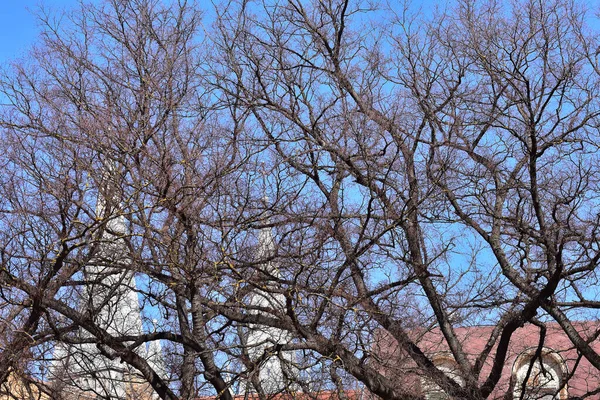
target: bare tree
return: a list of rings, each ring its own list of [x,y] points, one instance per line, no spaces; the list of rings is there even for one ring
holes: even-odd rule
[[[281,203],[282,235],[295,238],[280,244],[280,257],[290,263],[288,279],[281,283],[289,297],[287,312],[278,314],[311,350],[330,358],[374,393],[386,399],[421,396],[414,379],[397,379],[392,370],[430,380],[452,397],[469,399],[511,394],[505,369],[515,333],[527,323],[541,326],[540,337],[531,344],[543,346],[546,326],[558,324],[573,346],[595,368],[600,367],[593,342],[598,330],[583,333],[574,320],[596,320],[595,293],[598,215],[594,205],[597,194],[598,44],[589,28],[589,15],[580,5],[569,2],[521,2],[506,6],[495,3],[462,1],[424,17],[409,7],[370,9],[366,2],[292,2],[230,3],[218,18],[215,60],[229,68],[215,70],[214,82],[229,102],[245,103],[259,137],[273,153],[273,176],[283,180],[277,187],[280,198],[294,194],[294,203]],[[379,342],[391,337],[400,352],[372,351],[373,331],[381,333]],[[492,325],[475,339],[484,343],[475,355],[464,327]],[[450,374],[436,366],[433,352],[447,351],[456,369]],[[440,335],[434,349],[426,338],[429,327]]]
[[[508,5],[463,0],[423,14],[410,5],[387,6],[345,1],[230,2],[218,4],[202,36],[199,10],[184,1],[166,5],[157,0],[107,1],[97,6],[85,5],[58,21],[43,13],[44,37],[29,58],[3,74],[1,203],[2,257],[0,385],[14,376],[57,398],[68,390],[45,372],[57,360],[78,360],[66,347],[106,360],[105,383],[118,370],[147,383],[161,399],[191,399],[206,394],[229,400],[237,393],[267,398],[302,391],[308,398],[326,390],[348,399],[356,386],[384,399],[424,398],[435,394],[464,399],[544,395],[528,391],[527,379],[545,369],[546,343],[557,335],[568,339],[569,370],[551,395],[557,395],[582,368],[600,369],[597,338],[596,265],[600,256],[597,236],[599,47],[586,10],[575,2],[521,2]],[[515,349],[522,345],[524,326],[535,327],[524,380],[510,371]],[[103,397],[126,396],[68,375],[67,384]],[[163,343],[164,368],[152,359],[147,345]],[[124,308],[138,316],[120,328]],[[86,373],[101,375],[95,363]]]
[[[171,8],[154,1],[113,1],[96,6],[84,5],[58,22],[50,15],[41,15],[45,28],[42,44],[32,52],[30,62],[17,65],[3,80],[3,93],[8,102],[3,111],[4,164],[7,172],[3,182],[3,287],[7,322],[17,326],[4,351],[2,382],[24,362],[22,353],[36,352],[29,360],[34,366],[32,378],[48,379],[39,368],[50,365],[44,360],[62,361],[68,369],[91,358],[105,358],[106,372],[98,371],[101,362],[78,366],[76,370],[83,380],[72,382],[76,389],[105,397],[124,396],[123,389],[108,389],[104,383],[115,376],[123,377],[123,362],[151,386],[161,398],[195,398],[199,359],[212,376],[207,380],[226,398],[230,398],[224,380],[214,363],[213,344],[198,333],[205,325],[189,317],[198,318],[193,291],[186,291],[196,258],[178,259],[178,240],[197,241],[190,227],[172,221],[172,215],[184,220],[187,214],[178,212],[179,198],[172,198],[189,183],[207,190],[201,183],[215,158],[200,153],[215,148],[219,138],[206,133],[203,107],[199,105],[197,43],[200,12],[184,2]],[[145,355],[145,343],[171,339],[172,359],[183,361],[171,367],[172,379],[180,383],[177,395],[172,388],[170,375],[161,374]],[[119,314],[127,301],[133,313],[140,294],[152,311],[130,321],[146,325],[130,331],[117,320],[130,318]],[[192,182],[180,181],[180,167],[189,161],[192,168],[198,168]],[[50,382],[55,398],[66,388]],[[177,262],[172,268],[162,256],[174,257]],[[155,317],[160,323],[150,329],[147,320]],[[77,349],[77,358],[71,350],[57,352],[59,348]],[[145,282],[136,287],[133,276]],[[156,257],[146,265],[147,253]],[[156,243],[171,234],[169,242]],[[155,229],[163,235],[157,239]],[[204,201],[200,195],[194,201]]]

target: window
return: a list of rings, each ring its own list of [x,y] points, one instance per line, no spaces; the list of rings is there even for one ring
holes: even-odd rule
[[[449,356],[440,356],[434,357],[433,361],[437,368],[443,372],[449,377],[462,386],[465,383],[459,373],[459,368],[455,361]],[[450,398],[441,387],[428,378],[422,378],[422,384],[423,392],[427,400],[445,400]]]
[[[566,375],[566,365],[560,355],[550,349],[543,349],[541,356],[534,359],[536,353],[535,349],[530,349],[522,353],[517,359],[513,367],[513,378],[515,383],[513,395],[514,399],[539,400],[543,400],[562,399],[567,397],[566,385],[564,383],[564,378]]]

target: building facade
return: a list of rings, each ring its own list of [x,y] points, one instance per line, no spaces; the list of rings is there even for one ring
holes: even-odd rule
[[[144,333],[141,309],[131,259],[123,238],[127,232],[124,215],[109,215],[103,199],[99,199],[96,213],[105,221],[105,227],[97,253],[89,264],[84,267],[83,275],[87,283],[81,303],[81,307],[89,312],[97,326],[113,336],[137,336]],[[54,350],[53,361],[50,371],[50,385],[55,397],[67,400],[78,399],[147,400],[156,398],[151,386],[131,367],[111,355],[111,350],[95,343],[91,338],[91,334],[81,327],[69,340],[58,342]],[[160,342],[155,340],[147,346],[139,346],[135,351],[146,360],[158,374],[164,374],[165,370]]]
[[[591,365],[575,348],[560,326],[555,323],[546,323],[544,333],[537,325],[527,324],[516,330],[513,334],[500,378],[489,398],[494,399],[562,400],[579,398],[600,399],[600,371]],[[449,398],[446,393],[427,376],[419,372],[415,365],[388,334],[379,331],[374,351],[378,355],[380,370],[398,384],[398,389],[406,392],[408,397],[419,397],[432,400]],[[419,346],[433,361],[438,368],[460,385],[464,382],[461,376],[459,367],[445,343],[445,339],[439,329],[413,333]],[[493,332],[494,326],[459,327],[455,331],[472,363],[483,351]],[[576,328],[582,337],[587,338],[595,351],[600,351],[600,342],[595,337],[600,327],[600,320],[575,323]],[[489,375],[492,368],[491,362],[495,355],[495,346],[491,351],[480,372],[481,384]]]

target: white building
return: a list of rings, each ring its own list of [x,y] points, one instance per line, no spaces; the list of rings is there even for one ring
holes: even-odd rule
[[[276,351],[279,345],[283,345],[292,342],[292,337],[289,332],[274,327],[251,324],[248,328],[245,342],[250,360],[258,364],[258,378],[263,391],[268,394],[278,393],[290,388],[290,379],[296,375],[298,371],[294,367],[294,353],[289,351]],[[263,227],[258,234],[258,249],[257,254],[260,265],[256,272],[262,275],[267,280],[277,280],[280,276],[280,272],[276,263],[271,260],[275,254],[276,248],[271,230]],[[268,309],[284,311],[286,306],[284,294],[258,288],[249,295],[249,308],[251,313],[261,313],[260,309]],[[250,382],[244,382],[240,387],[239,394],[255,391]],[[266,285],[276,285],[273,281]]]
[[[140,335],[144,333],[141,311],[137,293],[134,270],[129,269],[131,262],[123,237],[127,232],[124,216],[107,215],[102,199],[98,199],[97,216],[106,221],[105,229],[99,251],[90,264],[85,266],[83,273],[87,284],[80,306],[92,315],[95,323],[109,334],[117,337],[124,335]],[[76,398],[86,399],[92,398],[118,400],[130,398],[132,391],[143,390],[148,393],[144,398],[152,398],[151,389],[147,383],[143,389],[142,379],[133,369],[116,357],[111,357],[112,349],[99,347],[92,339],[92,334],[81,327],[71,338],[74,344],[59,343],[54,350],[53,363],[50,373],[50,378],[57,393],[67,399]],[[158,374],[165,374],[160,341],[154,341],[147,347],[142,345],[135,350],[145,358]]]

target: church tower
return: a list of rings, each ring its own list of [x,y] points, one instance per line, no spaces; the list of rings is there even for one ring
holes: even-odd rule
[[[106,222],[97,253],[89,264],[84,267],[83,273],[86,283],[81,306],[91,314],[96,324],[112,336],[133,335],[141,335],[143,331],[142,319],[133,271],[129,268],[132,262],[124,238],[127,231],[125,217],[111,209],[102,196],[99,196],[96,212],[98,218]],[[118,358],[108,357],[112,350],[95,345],[90,333],[81,328],[75,333],[73,344],[59,343],[54,350],[54,362],[50,372],[56,389],[61,398],[92,398],[116,400],[129,399],[132,390],[139,391],[140,381],[134,370]],[[149,361],[151,366],[157,366],[157,374],[163,372],[160,344],[152,342],[147,350],[145,346],[135,350]],[[147,394],[142,398],[153,399],[151,388],[147,387],[143,391]]]
[[[291,342],[292,338],[291,334],[284,330],[274,327],[251,324],[248,328],[246,339],[246,345],[250,360],[258,364],[258,379],[264,392],[270,394],[281,392],[290,388],[289,381],[295,375],[293,366],[294,358],[294,352],[271,351],[276,347]],[[280,278],[280,271],[275,262],[271,260],[275,254],[276,250],[275,244],[271,229],[265,227],[259,231],[257,255],[260,265],[256,272],[267,282],[267,290],[255,289],[249,297],[250,312],[259,313],[260,308],[268,308],[284,312],[286,304],[284,295],[268,290],[269,287],[275,288],[277,284],[272,281]],[[248,381],[240,386],[240,394],[255,390]]]

